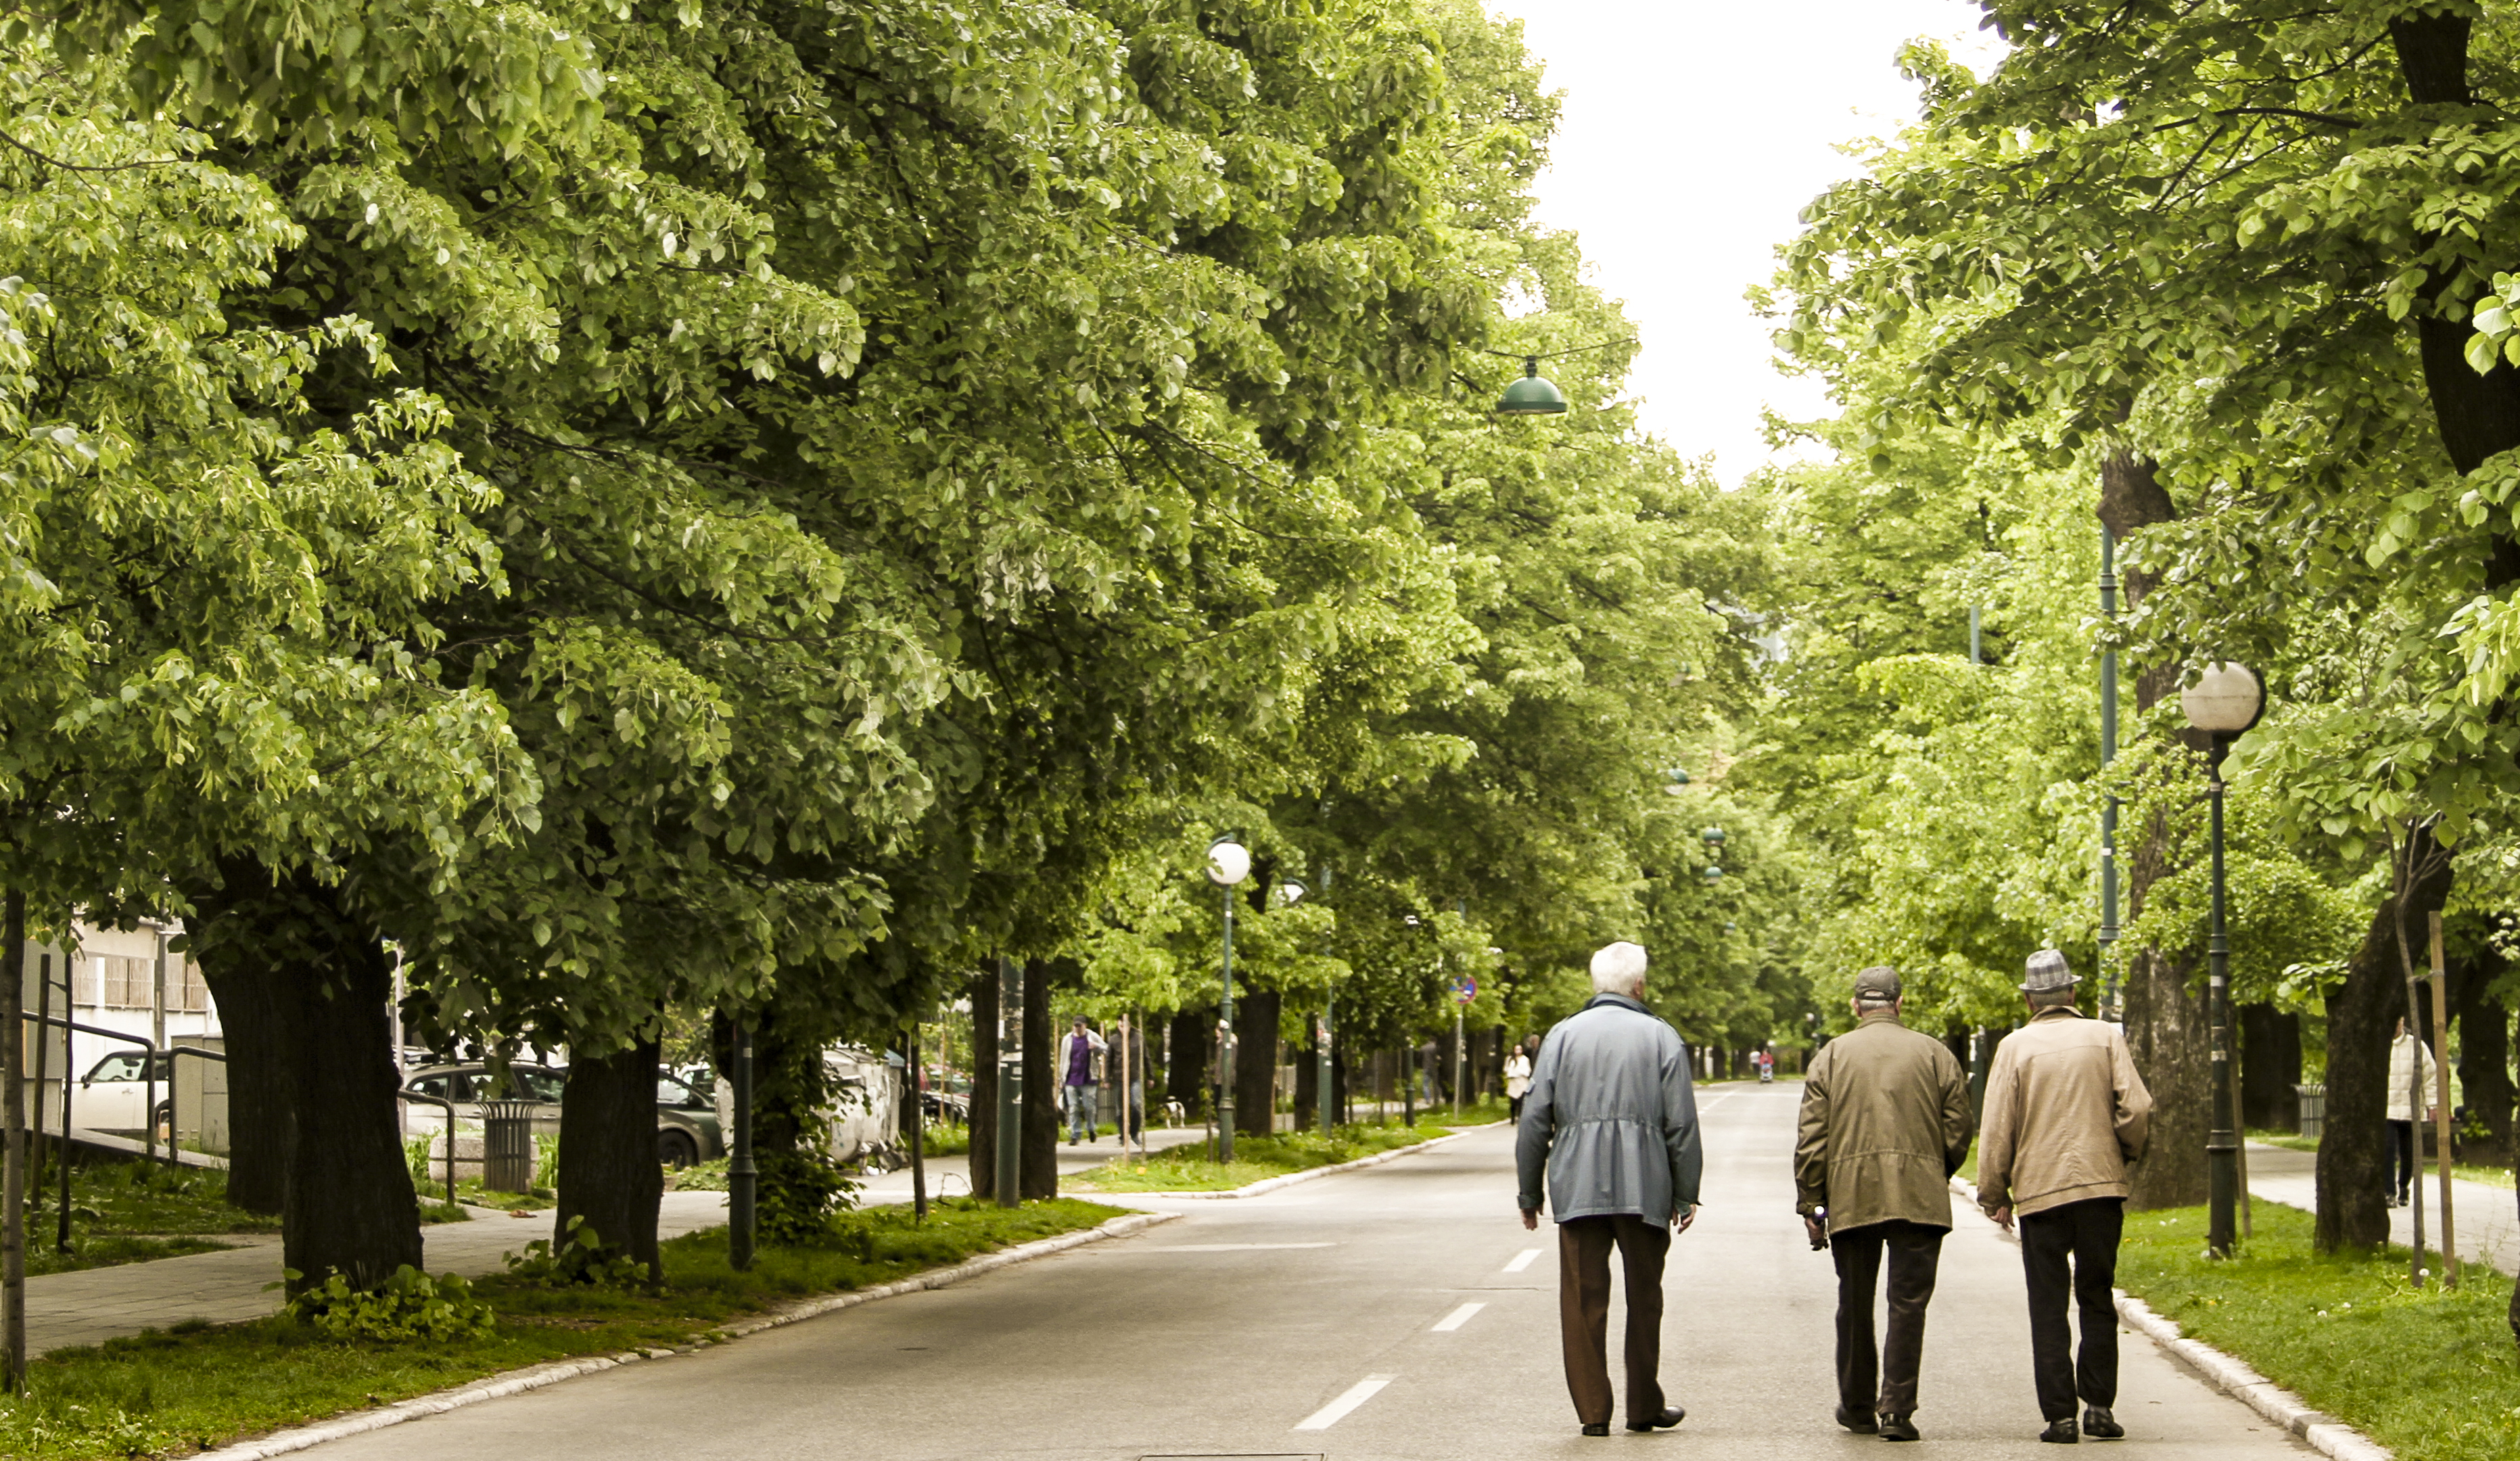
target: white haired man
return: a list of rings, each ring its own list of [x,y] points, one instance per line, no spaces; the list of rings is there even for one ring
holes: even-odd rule
[[[1986,1086],[1979,1151],[1978,1201],[1991,1218],[2009,1229],[2018,1218],[2031,1322],[2034,1385],[2047,1426],[2040,1440],[2073,1444],[2082,1437],[2114,1440],[2126,1434],[2113,1415],[2119,1372],[2112,1281],[2129,1187],[2128,1167],[2145,1152],[2152,1102],[2116,1026],[2081,1017],[2075,1007],[2075,977],[2061,952],[2046,948],[2030,956],[2021,989],[2032,1019],[1998,1046]],[[2072,1353],[2068,1301],[2080,1307],[2080,1350]],[[2076,1398],[2086,1406],[2077,1436]]]
[[[1643,1433],[1680,1424],[1686,1411],[1665,1404],[1658,1374],[1663,1271],[1672,1236],[1692,1224],[1703,1158],[1686,1047],[1676,1032],[1642,1005],[1647,954],[1638,944],[1615,941],[1592,957],[1593,999],[1550,1031],[1535,1063],[1517,1132],[1518,1204],[1524,1228],[1536,1231],[1544,1195],[1558,1226],[1561,1342],[1566,1379],[1584,1436],[1606,1436],[1613,1403],[1606,1354],[1610,1251],[1620,1251],[1626,1288],[1627,1430]]]

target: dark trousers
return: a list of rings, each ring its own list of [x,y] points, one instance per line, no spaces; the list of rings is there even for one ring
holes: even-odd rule
[[[1564,1368],[1570,1393],[1582,1424],[1607,1424],[1614,1403],[1607,1368],[1606,1334],[1610,1288],[1609,1256],[1614,1245],[1622,1257],[1627,1313],[1624,1343],[1628,1418],[1641,1421],[1657,1417],[1665,1406],[1658,1380],[1659,1331],[1663,1308],[1662,1276],[1671,1240],[1670,1226],[1630,1214],[1576,1217],[1559,1223],[1561,1337]]]
[[[2413,1121],[2392,1119],[2387,1121],[2390,1136],[2392,1183],[2391,1190],[2400,1206],[2409,1202],[2412,1181],[2417,1172]]]
[[[1908,1415],[1914,1411],[1926,1311],[1936,1283],[1940,1247],[1948,1229],[1895,1219],[1832,1233],[1829,1247],[1840,1282],[1835,1344],[1840,1403],[1853,1412]],[[1887,1256],[1887,1342],[1876,1352],[1873,1299],[1885,1253]]]
[[[2124,1200],[2111,1198],[2075,1202],[2017,1218],[2028,1291],[2035,1384],[2044,1420],[2051,1422],[2075,1416],[2077,1395],[2087,1406],[2113,1407],[2118,1378],[2117,1318],[2113,1299],[2114,1266],[2123,1227]],[[2067,1314],[2069,1300],[2079,1301],[2081,1337],[2079,1358],[2074,1355]]]

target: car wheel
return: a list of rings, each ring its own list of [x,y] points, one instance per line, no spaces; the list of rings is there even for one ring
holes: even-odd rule
[[[659,1160],[667,1168],[680,1169],[690,1166],[698,1160],[696,1146],[688,1134],[678,1130],[664,1130],[659,1132],[658,1141]]]

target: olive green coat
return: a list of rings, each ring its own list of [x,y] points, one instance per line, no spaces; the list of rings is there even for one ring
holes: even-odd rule
[[[1797,1210],[1807,1217],[1824,1210],[1830,1233],[1896,1219],[1947,1229],[1952,1226],[1950,1179],[1966,1158],[1973,1128],[1966,1077],[1958,1060],[1938,1041],[1901,1026],[1894,1013],[1884,1010],[1865,1015],[1855,1029],[1828,1042],[1815,1057],[1804,1083],[1795,1161]]]

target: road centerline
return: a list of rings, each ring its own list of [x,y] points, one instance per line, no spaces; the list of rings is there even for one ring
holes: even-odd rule
[[[1392,1382],[1397,1376],[1387,1375],[1370,1375],[1294,1427],[1295,1431],[1321,1431],[1329,1429]]]
[[[1486,1305],[1484,1301],[1470,1301],[1462,1303],[1433,1325],[1431,1332],[1450,1332],[1458,1330]]]
[[[1543,1254],[1544,1250],[1536,1248],[1523,1251],[1504,1265],[1503,1272],[1509,1273],[1518,1273],[1524,1271]]]

